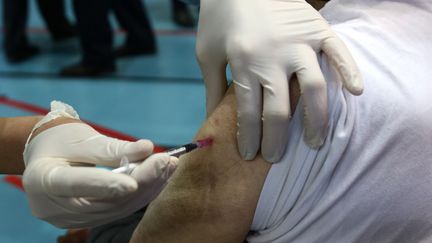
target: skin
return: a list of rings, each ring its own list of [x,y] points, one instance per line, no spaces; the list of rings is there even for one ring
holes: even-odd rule
[[[27,117],[22,117],[0,118],[0,174],[16,174],[21,175],[24,171],[25,168],[22,154],[24,150],[25,143],[32,129],[42,118],[41,116],[31,116]],[[34,132],[32,137],[34,137],[41,132],[52,127],[63,124],[74,122],[81,122],[81,121],[68,118],[58,118],[43,125]]]
[[[329,0],[308,0],[306,1],[314,7],[314,8],[318,10],[322,8]]]
[[[209,148],[190,153],[180,158],[179,165],[166,188],[151,205],[148,209],[144,217],[135,231],[131,242],[242,242],[248,232],[259,194],[270,166],[259,155],[255,160],[246,162],[241,160],[235,144],[235,130],[236,126],[235,115],[235,99],[233,92],[229,92],[222,103],[200,130],[196,138],[200,139],[210,137],[214,139],[213,145]]]
[[[42,117],[37,116],[32,117],[24,117],[4,118],[0,118],[0,173],[5,174],[22,174],[24,170],[24,165],[22,153],[23,152],[25,143],[33,127]]]
[[[213,145],[208,148],[194,151],[181,157],[176,171],[163,191],[149,207],[135,231],[131,241],[135,243],[150,242],[243,242],[249,230],[264,181],[271,166],[259,155],[252,161],[245,161],[241,159],[236,146],[236,103],[234,91],[231,86],[222,102],[198,132],[196,139],[211,137],[215,140]],[[294,109],[300,96],[297,82],[291,82],[291,104]]]

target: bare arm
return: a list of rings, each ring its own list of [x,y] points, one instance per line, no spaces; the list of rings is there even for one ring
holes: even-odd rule
[[[0,118],[0,173],[5,174],[22,174],[24,170],[24,165],[22,153],[23,153],[24,147],[26,140],[30,133],[33,126],[42,118],[38,116],[33,116],[31,117],[24,117],[4,118]]]
[[[31,116],[29,117],[22,117],[0,118],[0,174],[22,174],[25,168],[23,158],[24,147],[27,139],[32,129],[38,121],[42,119],[42,116]],[[55,126],[67,123],[78,123],[82,121],[69,118],[58,118],[41,126],[40,128],[36,129],[32,136],[34,137],[45,130]]]
[[[214,143],[210,148],[194,152],[181,157],[178,168],[164,190],[150,206],[135,232],[131,242],[243,242],[250,228],[259,196],[268,171],[271,165],[266,162],[259,155],[254,161],[243,161],[237,152],[236,141],[236,104],[234,92],[231,88],[222,102],[198,133],[197,138],[205,138],[210,136],[214,138]],[[300,94],[297,81],[290,84],[292,109],[296,106]]]
[[[270,165],[260,157],[252,161],[242,161],[237,151],[235,133],[236,122],[235,117],[235,98],[233,92],[229,92],[222,103],[200,130],[197,137],[202,138],[210,136],[214,138],[214,143],[211,148],[191,153],[182,157],[179,162],[179,166],[168,185],[155,201],[151,204],[141,222],[135,231],[132,242],[243,242],[253,218],[254,212],[261,189]]]

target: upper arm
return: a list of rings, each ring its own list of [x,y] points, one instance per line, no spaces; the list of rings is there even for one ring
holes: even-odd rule
[[[270,165],[259,156],[254,161],[243,161],[237,152],[236,141],[236,111],[234,94],[231,89],[222,102],[198,133],[197,139],[212,137],[214,142],[210,148],[198,150],[180,157],[179,166],[166,187],[154,202],[150,206],[134,233],[132,242],[243,242],[251,224],[258,199]]]

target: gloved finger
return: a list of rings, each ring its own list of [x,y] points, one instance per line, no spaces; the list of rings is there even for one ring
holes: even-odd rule
[[[307,144],[313,148],[318,148],[323,144],[326,134],[328,122],[327,99],[327,87],[319,65],[316,54],[312,49],[306,48],[302,51],[303,58],[302,61],[302,68],[297,71],[297,75],[304,103],[304,113],[305,139]]]
[[[227,87],[226,71],[227,63],[200,62],[200,66],[202,74],[204,79],[206,90],[206,105],[207,117],[209,117],[221,101],[226,93]]]
[[[177,168],[178,158],[169,155],[165,153],[157,153],[159,154],[154,154],[149,157],[137,167],[132,171],[131,176],[138,182],[140,187],[143,185],[152,185],[154,181],[159,180],[165,181],[169,179],[169,178],[175,170]]]
[[[95,142],[88,145],[92,145],[92,151],[99,151],[93,156],[88,156],[90,161],[83,161],[93,163],[97,165],[101,165],[113,167],[118,167],[122,157],[126,156],[129,161],[141,161],[150,155],[153,151],[154,145],[150,140],[146,140],[142,139],[135,142],[131,142],[117,139],[105,136],[100,136]]]
[[[240,154],[244,160],[250,160],[254,159],[260,146],[261,139],[262,125],[261,121],[262,117],[262,88],[257,78],[250,74],[240,67],[236,67],[236,65],[232,65],[233,79],[237,103],[237,127],[238,125],[237,138],[238,146]]]
[[[322,50],[326,53],[330,60],[330,61],[336,68],[340,74],[343,80],[344,87],[351,93],[355,95],[360,95],[363,91],[363,85],[361,75],[355,62],[349,51],[345,45],[338,37],[334,36],[325,40],[322,45]]]
[[[227,65],[226,56],[222,50],[221,42],[215,39],[207,36],[201,36],[202,32],[198,30],[198,34],[196,48],[196,57],[201,69],[206,89],[206,104],[207,116],[209,117],[220,102],[224,96],[227,89],[226,69]],[[199,21],[209,21],[204,18]],[[200,30],[201,26],[198,27]]]
[[[261,152],[265,160],[273,163],[279,161],[283,155],[285,151],[288,139],[288,129],[291,112],[289,94],[288,76],[283,70],[275,70],[267,77],[271,80],[264,81],[263,86],[263,135],[261,148]]]
[[[131,161],[137,161],[145,159],[147,157],[152,154],[154,147],[153,143],[149,140],[142,139],[135,142],[130,142],[122,140],[114,139],[115,140],[111,140],[110,146],[109,148],[112,153],[113,156],[117,156],[117,159],[121,159],[124,155],[125,156]]]
[[[101,199],[111,199],[125,196],[137,190],[138,186],[137,182],[129,176],[122,174],[117,174],[103,169],[91,167],[79,167],[61,166],[63,167],[58,167],[49,172],[50,173],[44,177],[44,188],[47,194],[60,197],[89,197]]]

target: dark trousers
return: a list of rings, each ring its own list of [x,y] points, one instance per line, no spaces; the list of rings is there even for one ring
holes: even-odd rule
[[[183,2],[180,0],[171,0],[172,9],[172,13],[173,15],[175,11],[185,9],[187,8],[187,4]]]
[[[4,32],[4,46],[6,50],[6,53],[12,53],[17,51],[24,46],[28,45],[28,42],[26,34],[26,29],[28,13],[28,0],[3,0],[3,15],[5,31]],[[40,12],[52,36],[61,35],[67,28],[67,31],[71,27],[65,15],[64,4],[63,0],[37,0]]]
[[[83,54],[82,62],[84,66],[93,67],[103,67],[114,66],[113,41],[113,33],[109,21],[108,14],[111,9],[114,10],[115,15],[121,26],[127,33],[126,46],[139,49],[145,46],[155,45],[154,35],[144,6],[141,0],[74,0],[74,6],[77,23]]]

